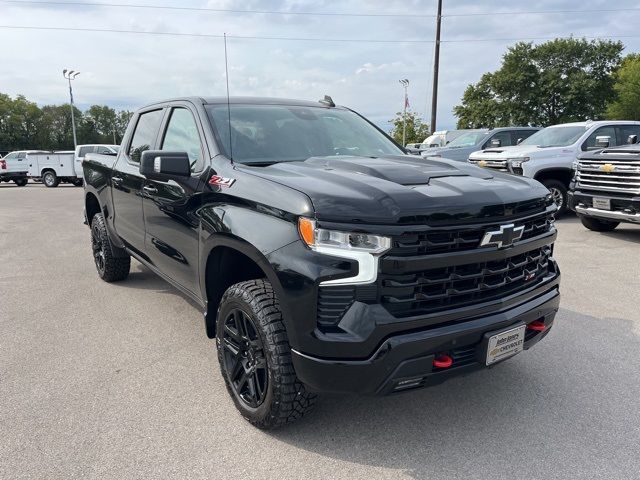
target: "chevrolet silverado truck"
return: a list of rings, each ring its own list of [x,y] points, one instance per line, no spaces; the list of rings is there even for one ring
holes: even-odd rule
[[[88,154],[83,161],[86,222],[90,225],[92,250],[98,274],[107,283],[126,279],[132,257],[175,286],[203,309],[206,334],[215,340],[221,372],[231,397],[241,414],[258,428],[273,428],[299,418],[313,407],[318,392],[348,392],[382,395],[419,388],[499,362],[531,347],[548,334],[559,306],[559,270],[553,257],[555,205],[547,189],[535,181],[448,160],[428,160],[408,155],[391,138],[365,118],[327,98],[319,102],[256,98],[190,98],[171,100],[147,106],[133,115],[117,157]]]
[[[486,168],[534,178],[544,184],[549,190],[558,206],[558,215],[564,213],[568,207],[568,191],[572,176],[572,164],[581,153],[625,144],[629,135],[640,135],[640,121],[586,121],[550,126],[534,134],[516,146],[497,148],[493,147],[473,153],[469,156],[469,162]]]
[[[640,145],[636,144],[638,136],[632,135],[629,139],[629,145],[606,149],[581,155],[575,164],[575,174],[570,186],[569,199],[569,206],[576,212],[582,223],[586,228],[596,231],[610,231],[614,229],[622,222],[640,224]]]

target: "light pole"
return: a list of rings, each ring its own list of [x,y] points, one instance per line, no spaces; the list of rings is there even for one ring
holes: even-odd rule
[[[400,84],[404,87],[404,92],[403,127],[403,138],[402,147],[404,148],[406,145],[406,112],[408,104],[408,96],[407,91],[409,84],[409,79],[403,79],[399,80]]]
[[[69,71],[65,68],[63,71],[63,77],[68,80],[70,97],[71,116],[72,122],[73,139],[74,143],[74,150],[77,146],[76,131],[74,113],[74,106],[72,90],[71,81],[75,79],[81,72],[74,72],[73,70]]]

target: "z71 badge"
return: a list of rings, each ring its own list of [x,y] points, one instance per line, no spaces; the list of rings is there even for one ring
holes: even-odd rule
[[[213,175],[210,179],[208,183],[211,185],[219,186],[224,187],[231,187],[235,181],[235,179],[231,178],[227,178],[215,175]]]

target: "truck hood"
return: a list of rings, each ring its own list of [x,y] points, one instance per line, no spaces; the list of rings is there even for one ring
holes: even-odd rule
[[[543,148],[533,145],[519,145],[517,146],[495,148],[490,148],[472,153],[469,157],[474,160],[487,159],[494,159],[505,160],[509,158],[528,157],[533,158],[554,156],[560,154],[572,153],[572,147],[547,147]]]
[[[540,184],[530,179],[494,172],[468,164],[444,159],[440,160],[424,159],[410,156],[371,157],[335,157],[316,157],[298,162],[283,162],[265,167],[240,167],[245,171],[300,191],[310,197],[318,220],[335,222],[385,224],[411,224],[464,222],[513,214],[514,204],[531,203],[540,206],[535,200],[544,198],[549,192]]]

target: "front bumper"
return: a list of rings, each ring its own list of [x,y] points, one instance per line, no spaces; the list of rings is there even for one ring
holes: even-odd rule
[[[640,197],[626,197],[598,192],[594,193],[581,191],[571,191],[569,194],[569,207],[577,213],[582,215],[616,221],[640,224]],[[593,197],[608,199],[611,205],[611,210],[598,209],[593,206]]]
[[[483,367],[484,363],[480,352],[482,339],[485,333],[504,328],[521,322],[528,323],[538,320],[543,321],[547,328],[542,332],[529,332],[525,338],[524,349],[530,348],[548,333],[558,309],[560,296],[557,285],[545,293],[512,309],[491,315],[457,323],[446,324],[441,327],[401,334],[386,338],[370,358],[359,360],[318,358],[293,350],[293,362],[297,377],[313,391],[352,392],[364,394],[381,395],[439,383],[451,377],[466,373]],[[433,368],[434,356],[439,353],[448,353],[454,360],[452,366],[446,369]]]

